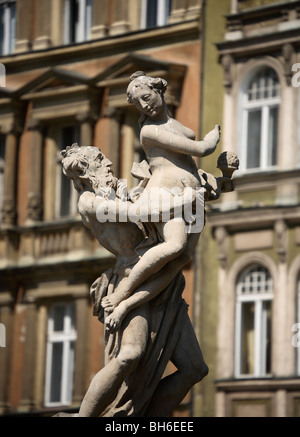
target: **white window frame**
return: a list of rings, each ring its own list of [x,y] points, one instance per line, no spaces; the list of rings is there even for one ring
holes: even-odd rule
[[[280,95],[270,98],[266,98],[249,101],[248,98],[248,91],[249,85],[258,72],[267,67],[273,70],[278,78],[277,74],[272,67],[265,66],[258,69],[248,77],[248,80],[244,81],[244,86],[241,87],[239,103],[241,117],[240,122],[240,129],[239,136],[241,139],[239,150],[240,160],[240,173],[260,172],[270,170],[275,170],[278,168],[278,164],[273,165],[268,163],[271,150],[269,150],[269,142],[268,131],[270,116],[270,109],[277,107],[278,109],[278,121],[279,119],[279,115],[281,99]],[[261,121],[260,144],[260,149],[259,166],[254,168],[247,168],[247,154],[248,146],[247,142],[248,138],[248,115],[251,110],[261,110]],[[278,79],[279,95],[280,93],[280,83]],[[277,130],[277,140],[278,142],[279,133]],[[278,152],[277,154],[277,162],[278,160]],[[278,143],[277,145],[277,151],[278,149]]]
[[[77,334],[75,327],[72,327],[72,320],[71,311],[75,312],[74,303],[57,303],[50,308],[48,322],[47,342],[46,361],[45,393],[45,406],[50,406],[52,407],[64,405],[70,405],[72,402],[73,377],[74,365],[74,361],[71,360],[71,344],[76,342]],[[50,401],[51,391],[52,357],[53,345],[56,343],[63,343],[62,362],[61,393],[61,397],[60,401]],[[63,331],[54,331],[54,309],[58,306],[64,306],[65,310]]]
[[[92,26],[92,19],[93,15],[92,12],[93,0],[76,0],[78,3],[78,7],[79,11],[78,14],[79,20],[75,23],[71,23],[71,0],[65,0],[64,7],[64,18],[63,22],[64,26],[64,43],[67,44],[78,43],[86,41],[90,39],[91,30]],[[74,41],[71,41],[70,34],[72,25],[76,26],[75,27],[75,36]]]
[[[77,206],[78,202],[78,194],[74,187],[72,180],[69,181],[70,185],[70,192],[69,215],[61,215],[61,202],[62,204],[61,195],[61,190],[62,180],[64,176],[62,171],[62,167],[59,161],[56,168],[56,185],[55,208],[55,219],[63,219],[77,216],[78,208]],[[72,144],[62,144],[63,140],[62,139],[62,132],[63,128],[68,127],[74,126],[75,136],[79,139],[73,142],[80,143],[79,138],[79,128],[76,124],[72,125],[73,124],[69,124],[61,127],[60,129],[60,133],[58,142],[59,146],[59,150],[64,149]]]
[[[4,12],[4,22],[3,37],[3,41],[0,41],[0,56],[4,56],[13,53],[14,48],[15,44],[16,35],[16,1],[8,0],[2,1],[0,0],[0,7]]]
[[[158,27],[163,26],[167,24],[168,22],[168,8],[169,0],[157,0],[157,5],[156,26]],[[141,28],[146,30],[147,26],[147,7],[148,1],[152,1],[150,0],[142,0],[141,7]]]
[[[272,290],[265,292],[242,293],[241,289],[244,283],[240,280],[238,281],[236,289],[236,308],[235,331],[235,378],[254,378],[271,376],[271,374],[266,373],[266,357],[266,319],[267,315],[263,304],[265,302],[273,300],[273,282],[271,276],[269,276],[269,285]],[[251,374],[242,374],[242,331],[243,327],[242,314],[242,305],[248,302],[254,303],[254,372]],[[243,271],[240,277],[245,278],[247,275],[254,267],[261,268],[259,265],[255,266],[251,266]],[[264,268],[267,273],[268,271]]]

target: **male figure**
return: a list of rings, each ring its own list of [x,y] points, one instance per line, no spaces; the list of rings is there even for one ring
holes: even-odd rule
[[[194,384],[201,380],[208,372],[196,337],[187,313],[186,305],[181,297],[184,286],[182,279],[177,273],[187,259],[179,259],[170,262],[155,276],[144,283],[135,292],[147,292],[151,297],[151,289],[155,296],[161,291],[160,296],[143,305],[136,306],[124,319],[116,333],[108,333],[107,350],[108,360],[105,365],[94,377],[80,407],[79,417],[126,415],[168,416],[184,397]],[[76,145],[62,152],[64,173],[73,180],[74,186],[79,193],[79,209],[84,225],[90,229],[98,240],[100,244],[116,256],[115,275],[115,285],[128,274],[147,247],[143,247],[145,240],[143,232],[135,223],[129,222],[124,223],[110,222],[100,223],[96,218],[97,205],[105,199],[95,194],[103,187],[110,187],[118,192],[120,185],[110,169],[111,164],[96,147],[80,147]],[[157,382],[148,380],[146,372],[155,371],[151,363],[152,354],[157,367],[156,378],[161,376],[169,359],[178,368],[174,373]],[[161,350],[157,349],[159,341],[154,342],[156,337],[165,341]],[[136,382],[136,378],[144,381],[143,385],[135,386]],[[137,389],[143,395],[134,396]],[[153,235],[153,244],[158,244]],[[160,312],[154,313],[158,307]],[[160,304],[155,306],[156,300]]]

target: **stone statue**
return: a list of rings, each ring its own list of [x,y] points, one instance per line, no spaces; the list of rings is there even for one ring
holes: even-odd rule
[[[116,178],[111,169],[112,164],[97,147],[80,147],[75,144],[61,152],[63,171],[72,181],[79,194],[78,208],[84,225],[89,228],[101,245],[116,256],[115,266],[102,274],[91,286],[91,296],[94,304],[93,313],[105,326],[105,365],[94,377],[80,407],[78,417],[142,417],[168,417],[193,386],[207,375],[208,371],[187,312],[187,305],[182,297],[185,284],[182,269],[190,260],[204,225],[204,201],[215,200],[224,192],[233,190],[232,170],[239,168],[236,155],[221,154],[218,164],[224,176],[217,178],[197,168],[193,156],[204,157],[214,152],[220,137],[220,127],[216,126],[202,141],[196,141],[194,133],[170,116],[163,97],[168,83],[164,79],[147,77],[142,71],[132,75],[127,91],[128,101],[134,104],[140,112],[140,140],[148,160],[133,166],[132,174],[141,179],[137,187],[128,192],[125,184]],[[162,379],[165,368],[170,360],[178,370]]]

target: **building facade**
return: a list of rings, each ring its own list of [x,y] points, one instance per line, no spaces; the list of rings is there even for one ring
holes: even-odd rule
[[[141,161],[143,154],[138,140],[137,123],[139,115],[126,101],[126,90],[130,74],[138,70],[167,79],[168,85],[166,100],[171,112],[183,123],[199,134],[201,57],[201,2],[197,0],[120,1],[96,0],[25,0],[0,1],[0,62],[6,73],[4,86],[0,88],[0,192],[1,214],[0,239],[0,324],[5,327],[5,347],[0,347],[0,414],[31,414],[49,415],[58,410],[77,410],[93,376],[103,366],[103,327],[92,314],[89,288],[93,281],[114,262],[112,255],[98,245],[82,224],[76,208],[77,198],[75,190],[62,173],[58,151],[74,143],[98,146],[113,163],[113,170],[118,177],[126,180],[130,188],[136,183],[131,174],[132,161]],[[193,316],[193,264],[185,269],[186,285],[185,296]],[[191,397],[187,396],[177,414],[190,414]]]
[[[218,123],[222,126],[222,137],[216,153],[199,161],[199,166],[218,177],[216,158],[225,149],[239,154],[240,168],[236,175],[236,190],[222,196],[218,202],[206,204],[206,224],[192,262],[185,270],[186,286],[184,294],[203,353],[210,370],[209,375],[193,389],[174,414],[178,416],[300,416],[300,350],[298,338],[300,318],[300,153],[300,0],[129,0],[51,0],[0,1],[0,62],[6,73],[0,70],[0,334],[0,414],[50,415],[57,410],[77,410],[93,376],[103,364],[103,327],[92,314],[89,292],[90,283],[115,262],[113,257],[98,245],[81,223],[76,207],[76,194],[68,180],[62,175],[58,151],[73,143],[98,146],[112,162],[116,175],[132,186],[136,183],[131,174],[131,162],[144,159],[138,139],[137,112],[127,103],[125,93],[130,74],[137,70],[168,79],[166,100],[172,114],[201,138]]]
[[[213,96],[222,108],[222,149],[236,152],[240,159],[240,168],[236,178],[236,190],[222,198],[218,205],[212,204],[209,209],[207,223],[211,233],[204,236],[205,250],[199,248],[201,290],[202,313],[196,318],[202,331],[204,356],[215,356],[215,366],[212,378],[204,381],[199,393],[199,412],[204,409],[208,415],[237,417],[242,416],[272,417],[299,416],[300,385],[299,372],[299,295],[300,261],[299,231],[300,227],[299,186],[299,78],[300,6],[299,1],[231,1],[231,10],[225,14],[226,29],[222,38],[213,37],[223,75],[223,92]],[[219,77],[219,69],[209,77],[209,65],[204,65],[204,90],[208,90]],[[204,273],[213,259],[218,260],[217,275],[213,276]],[[205,112],[209,101],[209,95],[203,104],[204,129],[214,116]],[[207,329],[215,334],[210,345]]]

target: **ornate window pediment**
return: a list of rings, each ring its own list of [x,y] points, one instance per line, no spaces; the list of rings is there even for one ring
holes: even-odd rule
[[[96,88],[91,85],[88,77],[75,72],[61,69],[51,68],[19,89],[17,93],[21,101],[32,101],[33,105],[32,110],[32,117],[42,120],[52,119],[70,116],[72,117],[76,115],[80,106],[81,111],[90,112],[94,103],[99,99],[99,93]]]

